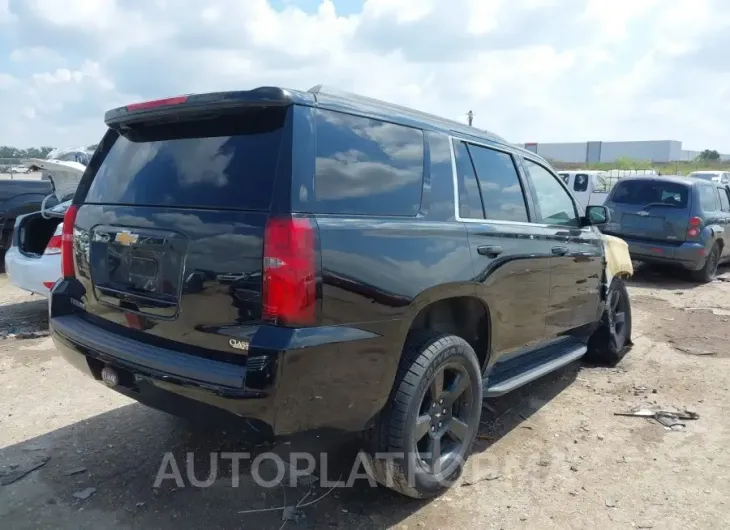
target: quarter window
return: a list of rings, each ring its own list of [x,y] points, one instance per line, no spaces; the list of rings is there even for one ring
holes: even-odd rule
[[[423,186],[424,162],[424,136],[421,130],[369,118],[320,109],[316,111],[314,128],[316,136],[316,157],[313,184],[302,183],[293,190],[293,201],[296,211],[312,213],[345,214],[383,216],[416,216],[420,209]]]
[[[524,160],[535,190],[538,207],[540,211],[542,222],[553,225],[561,225],[579,227],[579,221],[575,206],[568,193],[553,174],[543,167],[529,160]]]
[[[588,183],[589,177],[587,174],[577,174],[575,178],[573,189],[576,192],[583,192],[587,191],[588,187]]]

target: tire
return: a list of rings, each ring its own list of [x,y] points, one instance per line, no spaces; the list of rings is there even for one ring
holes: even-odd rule
[[[584,358],[587,362],[595,364],[613,366],[619,363],[625,356],[631,348],[632,319],[630,298],[625,283],[619,278],[614,278],[608,290],[606,308],[602,316],[600,325],[590,338],[588,344],[588,350]]]
[[[464,463],[470,452],[479,427],[483,392],[480,366],[474,351],[466,341],[455,335],[429,333],[419,338],[409,337],[403,353],[391,396],[375,427],[366,434],[370,475],[379,483],[409,497],[426,498],[440,494],[456,482],[461,475]],[[435,448],[440,448],[442,459],[428,458]],[[434,390],[438,393],[440,388],[443,392],[434,399]]]
[[[716,277],[719,263],[720,253],[720,249],[718,243],[714,243],[708,255],[704,265],[701,269],[692,272],[692,275],[695,281],[702,283],[708,283],[713,281]]]

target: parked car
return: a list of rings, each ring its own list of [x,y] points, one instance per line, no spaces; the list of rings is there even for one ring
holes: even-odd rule
[[[612,183],[603,171],[589,170],[575,170],[573,171],[561,171],[558,173],[584,210],[588,205],[598,205],[603,204]],[[619,179],[613,178],[614,181]]]
[[[689,173],[688,176],[690,178],[696,178],[709,181],[720,184],[725,185],[730,185],[730,172],[722,171],[715,171],[705,170],[703,171],[698,171]]]
[[[52,192],[42,203],[39,211],[21,215],[16,218],[10,247],[5,254],[5,270],[12,284],[27,291],[47,297],[50,293],[50,289],[61,276],[61,239],[63,227],[63,218],[86,166],[73,161],[47,160],[34,160],[33,165],[42,171],[47,176]]]
[[[16,218],[23,214],[39,210],[45,198],[54,190],[49,181],[34,179],[1,179],[0,184],[0,254],[10,246],[12,233]],[[51,201],[48,206],[54,205]]]
[[[62,239],[62,278],[51,291],[50,326],[55,344],[70,363],[125,395],[163,410],[190,415],[207,405],[259,423],[278,436],[319,429],[363,432],[375,479],[411,497],[427,497],[439,493],[458,476],[479,428],[483,397],[502,395],[578,359],[616,364],[631,345],[631,305],[621,277],[631,273],[626,244],[604,236],[593,226],[608,221],[604,206],[591,206],[585,215],[547,161],[486,131],[372,99],[317,87],[307,92],[270,88],[180,97],[131,105],[106,112],[108,129],[65,215]]]
[[[40,211],[18,217],[13,235],[12,245],[5,254],[5,271],[11,283],[17,287],[26,291],[46,297],[50,295],[50,290],[61,275],[61,241],[63,226],[63,216],[71,203],[70,199],[47,210],[48,217],[44,217]]]
[[[726,243],[726,232],[730,219],[730,196],[728,187],[710,181],[673,176],[639,177],[621,180],[610,193],[605,204],[609,210],[612,220],[604,227],[604,232],[624,239],[628,244],[632,259],[649,263],[673,265],[689,270],[698,282],[709,282],[715,278],[719,263],[730,261],[730,247]]]

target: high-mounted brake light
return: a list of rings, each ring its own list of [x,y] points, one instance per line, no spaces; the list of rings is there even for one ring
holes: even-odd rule
[[[188,100],[188,96],[177,96],[175,97],[166,98],[131,104],[126,106],[126,111],[136,111],[147,110],[170,105],[183,104]]]
[[[78,205],[70,205],[64,216],[63,227],[61,237],[61,270],[63,278],[73,278],[75,275],[75,269],[73,255],[73,231],[78,209]]]
[[[697,237],[700,232],[700,228],[703,222],[701,218],[696,216],[689,219],[688,226],[687,235],[691,237]]]
[[[315,233],[311,220],[304,218],[269,218],[265,228],[263,270],[263,319],[284,326],[308,325],[314,323],[316,318],[316,268]]]

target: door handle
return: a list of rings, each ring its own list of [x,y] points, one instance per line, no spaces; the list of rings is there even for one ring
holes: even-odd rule
[[[552,254],[559,256],[563,256],[568,253],[568,248],[566,247],[561,246],[557,246],[552,248]]]
[[[481,246],[477,247],[478,254],[494,258],[501,254],[503,252],[503,248],[500,246],[488,246],[485,245]]]

